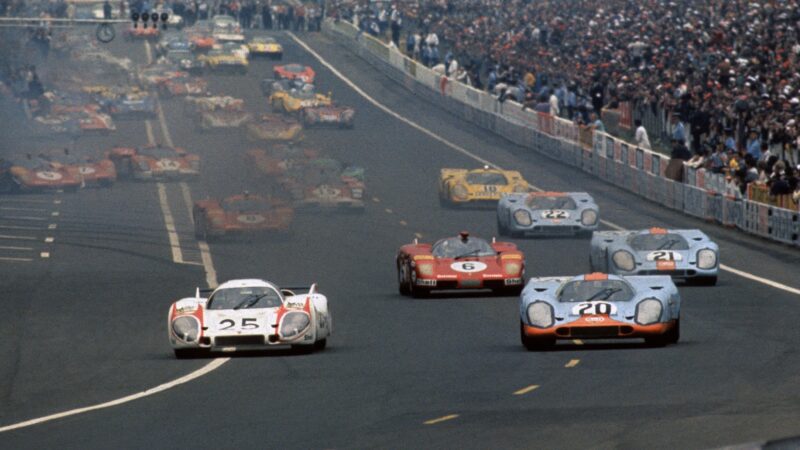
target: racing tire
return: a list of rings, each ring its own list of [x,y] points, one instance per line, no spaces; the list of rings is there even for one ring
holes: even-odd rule
[[[662,347],[666,346],[670,344],[675,344],[679,341],[680,337],[680,319],[677,319],[675,327],[670,330],[662,335],[657,336],[647,337],[645,339],[646,344],[652,347]]]
[[[430,294],[430,290],[418,287],[413,285],[414,284],[409,283],[409,286],[411,297],[417,299],[427,298]]]
[[[526,336],[524,332],[524,325],[520,320],[520,336],[522,345],[529,351],[539,351],[552,349],[555,345],[556,341],[555,338],[548,338],[534,337]]]
[[[406,296],[411,295],[411,290],[409,285],[403,277],[402,272],[400,268],[400,264],[398,263],[397,268],[398,290],[401,295]]]
[[[717,276],[708,276],[704,277],[700,277],[690,280],[690,284],[697,286],[715,286],[717,283]]]
[[[508,236],[509,234],[508,230],[501,222],[498,216],[497,219],[497,231],[499,236]]]
[[[313,345],[313,350],[316,351],[322,351],[326,348],[327,344],[327,340],[328,339],[324,338],[323,339],[316,341]]]
[[[504,297],[519,297],[521,294],[524,286],[513,286],[507,287],[499,288],[493,291],[493,294]]]
[[[199,218],[195,215],[194,221],[195,237],[198,241],[199,240],[207,241],[208,238],[207,225],[204,219]]]

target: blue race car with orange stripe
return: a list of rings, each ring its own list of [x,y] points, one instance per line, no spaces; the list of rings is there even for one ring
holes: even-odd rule
[[[660,346],[677,343],[680,336],[680,312],[681,300],[677,289],[670,276],[631,276],[625,277],[600,273],[586,275],[559,277],[531,278],[521,294],[520,307],[520,333],[522,345],[531,351],[551,348],[557,340],[643,338],[649,345]]]

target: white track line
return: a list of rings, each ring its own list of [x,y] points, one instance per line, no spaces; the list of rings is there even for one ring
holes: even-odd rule
[[[434,132],[399,114],[376,100],[360,88],[308,45],[291,32],[287,32],[287,35],[353,90],[379,109],[456,151],[486,165],[499,169],[499,166],[440,136]],[[725,265],[720,264],[720,269],[753,281],[794,294],[800,295],[800,289],[795,288]],[[624,230],[624,228],[602,219],[602,223],[614,229]],[[535,190],[542,191],[542,189],[535,186],[530,186]]]
[[[217,369],[230,360],[229,357],[215,359],[199,369],[177,379],[131,395],[107,402],[66,411],[5,426],[0,428],[0,433],[27,427],[62,418],[119,405],[160,393],[203,376]],[[165,187],[162,183],[158,183],[159,198],[166,223],[172,221],[172,231],[167,227],[173,252],[173,261],[176,257],[176,248],[181,262],[180,248],[177,244],[177,234],[174,230],[174,222],[168,206]],[[200,246],[208,287],[213,288],[217,287],[216,271],[213,265],[209,248],[205,242],[201,241]],[[181,183],[184,198],[191,212],[191,196],[187,184]],[[161,114],[159,118],[166,141],[171,145],[166,123]],[[148,133],[148,138],[153,144],[152,126],[148,120],[146,126]],[[152,61],[149,43],[145,42],[148,62]],[[0,235],[0,238],[16,238],[21,239],[24,237],[8,237]],[[173,232],[175,236],[175,244],[172,237]]]
[[[197,370],[177,379],[146,390],[131,395],[107,402],[62,412],[5,426],[0,428],[0,433],[27,427],[62,418],[87,412],[111,407],[126,403],[159,393],[201,377],[223,365],[230,358],[221,358],[214,360]]]
[[[176,230],[173,216],[168,204],[168,200],[166,192],[166,188],[164,184],[159,182],[157,183],[159,202],[162,211],[171,249],[173,262],[180,264],[184,263],[179,238]]]
[[[218,285],[217,275],[211,255],[210,249],[206,241],[202,240],[197,240],[201,255],[201,261],[206,274],[206,281],[210,289],[211,288],[216,288]],[[193,203],[189,186],[185,182],[181,182],[180,185],[182,191],[184,202],[187,208],[190,219],[193,218]]]

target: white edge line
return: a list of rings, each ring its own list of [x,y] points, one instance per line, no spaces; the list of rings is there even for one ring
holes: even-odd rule
[[[206,281],[209,288],[216,288],[218,285],[217,273],[214,266],[209,246],[205,240],[198,240],[198,245],[201,255],[202,266],[204,267],[206,275]],[[193,203],[189,186],[185,182],[181,182],[180,185],[182,192],[184,201],[188,210],[189,216],[193,221]]]
[[[226,363],[230,358],[216,358],[215,359],[199,369],[179,378],[152,388],[111,401],[90,406],[74,409],[9,425],[0,428],[0,433],[27,427],[58,419],[83,413],[115,406],[133,401],[159,393],[201,377]]]
[[[173,262],[180,264],[183,263],[183,257],[177,232],[175,228],[174,219],[168,204],[168,200],[165,185],[161,182],[157,183],[159,202],[162,211],[171,249]]]
[[[291,32],[286,32],[293,40],[356,92],[379,109],[434,139],[459,152],[483,164],[484,164],[500,170],[499,166],[489,161],[478,156],[466,149],[458,145],[451,142],[418,124],[393,111],[370,96],[351,81],[323,58],[315,51]],[[753,281],[794,294],[800,295],[800,290],[765,278],[754,275],[749,273],[726,265],[720,264],[720,269]],[[602,219],[600,222],[616,230],[625,230],[624,228]],[[531,188],[537,191],[542,191],[542,189],[532,185]]]
[[[111,407],[126,403],[159,393],[201,377],[217,369],[230,360],[229,357],[215,359],[199,369],[179,378],[152,388],[114,400],[90,406],[70,410],[1,427],[0,433],[23,428],[62,418]],[[214,288],[218,285],[216,275],[216,271],[213,265],[209,248],[206,242],[200,240],[199,244],[203,261],[208,287]],[[158,182],[159,198],[166,221],[168,211],[171,218],[166,199],[166,192],[163,184]],[[191,213],[191,197],[188,187],[185,183],[180,183],[184,198]],[[165,120],[160,124],[166,140],[170,141]],[[152,127],[147,120],[146,125],[148,137],[152,143]],[[148,61],[152,60],[149,43],[145,42]],[[173,260],[175,256],[175,248],[173,245]],[[164,120],[162,114],[158,119]]]

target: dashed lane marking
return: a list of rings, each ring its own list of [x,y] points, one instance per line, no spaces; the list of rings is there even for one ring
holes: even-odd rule
[[[47,229],[49,230],[53,230],[57,229],[57,224],[52,223],[48,225]]]
[[[155,139],[153,131],[152,124],[150,120],[145,120],[145,125],[146,133],[149,145],[155,145]]]
[[[570,361],[566,363],[564,367],[567,368],[572,368],[577,366],[580,362],[580,360],[578,359],[571,359]]]
[[[519,396],[524,395],[530,392],[539,388],[541,386],[537,385],[531,385],[524,388],[518,390],[513,393],[513,395],[515,395]]]
[[[213,264],[213,260],[211,254],[210,249],[206,241],[199,239],[198,244],[201,256],[201,262],[206,274],[206,281],[209,288],[216,288],[218,285],[217,273]],[[193,212],[193,203],[189,186],[185,182],[181,182],[180,185],[184,202],[191,218]]]
[[[13,225],[0,225],[0,229],[21,230],[41,230],[44,228],[38,227],[25,226]]]
[[[408,224],[405,220],[401,220],[400,219],[399,224],[403,226],[407,226]]]
[[[9,211],[14,211],[35,212],[44,212],[48,211],[46,209],[38,208],[13,207],[0,207],[0,210]]]
[[[41,258],[49,258],[50,256],[50,252],[41,252],[40,255]]]
[[[415,234],[414,232],[414,236],[419,239],[420,239],[424,236],[420,233],[416,232]]]
[[[582,345],[585,343],[580,339],[574,339],[572,340],[573,344],[578,345]]]
[[[54,241],[54,237],[46,237],[44,241],[46,243],[53,243]]]
[[[0,220],[11,220],[34,221],[45,221],[50,219],[47,217],[29,216],[1,216]]]
[[[23,251],[32,251],[35,250],[31,247],[8,246],[0,246],[0,250],[4,250]]]
[[[11,262],[32,262],[33,260],[34,259],[30,258],[10,257],[0,257],[0,261]]]
[[[388,208],[386,208],[385,211],[386,213],[391,214],[393,213],[392,209]]]
[[[15,240],[36,240],[39,238],[32,236],[28,236],[8,235],[4,235],[0,234],[0,239]]]
[[[52,217],[58,217],[60,214],[61,213],[57,211],[53,211],[51,214]]]
[[[433,419],[425,421],[423,425],[432,425],[451,420],[458,418],[460,416],[457,414],[452,414],[448,415]]]
[[[287,35],[354,91],[360,95],[367,101],[385,113],[408,125],[433,139],[458,152],[469,157],[478,162],[500,170],[499,166],[440,136],[434,132],[399,114],[376,100],[364,91],[304,42],[291,32],[287,32]],[[747,279],[800,296],[800,289],[794,288],[726,265],[720,264],[720,269]],[[604,224],[619,230],[625,229],[605,220],[599,221]],[[544,190],[532,185],[532,189],[539,191]]]
[[[380,201],[381,200],[377,197],[372,197],[372,201],[375,203],[379,203]]]

